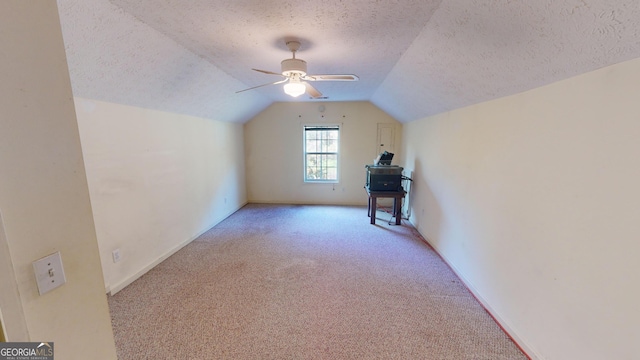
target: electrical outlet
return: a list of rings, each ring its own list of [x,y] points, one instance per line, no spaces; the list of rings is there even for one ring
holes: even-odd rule
[[[112,251],[112,256],[114,264],[115,263],[119,262],[121,260],[121,256],[120,249],[116,249]]]
[[[66,283],[66,279],[62,263],[60,252],[55,253],[33,262],[33,266],[36,278],[39,294],[42,295]]]

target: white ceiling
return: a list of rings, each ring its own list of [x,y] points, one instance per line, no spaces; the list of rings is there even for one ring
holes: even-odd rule
[[[94,99],[232,122],[246,122],[275,101],[370,101],[400,121],[406,122],[480,102],[520,92],[623,61],[640,57],[640,0],[321,0],[57,0],[60,14],[74,95]],[[254,72],[251,68],[280,72],[280,60],[292,57],[284,42],[290,39],[300,40],[302,46],[296,56],[307,61],[309,74],[358,74],[359,82],[314,82],[314,86],[326,96],[328,100],[312,100],[305,96],[294,99],[282,93],[282,85],[274,85],[236,94],[240,90],[281,79],[277,76]]]

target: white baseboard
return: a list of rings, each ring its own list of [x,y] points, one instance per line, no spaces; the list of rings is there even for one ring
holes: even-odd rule
[[[155,260],[153,261],[131,276],[128,277],[124,280],[110,287],[109,292],[110,295],[114,295],[121,290],[132,283],[146,273],[188,244],[202,234],[201,233],[179,244]]]
[[[149,271],[162,262],[200,236],[225,219],[247,204],[247,201],[235,209],[229,212],[218,220],[214,221],[211,225],[206,227],[204,230],[192,237],[180,243],[156,259],[145,266],[137,272],[118,283],[113,285],[109,284],[105,284],[105,287],[108,294],[114,295],[129,285]]]
[[[412,223],[412,224],[425,241],[439,256],[463,283],[465,287],[469,290],[474,297],[484,308],[502,329],[509,336],[525,355],[534,360],[543,359],[543,357],[534,350],[514,329],[506,319],[499,315],[473,285],[460,272],[439,250],[428,237],[424,236],[417,226]]]

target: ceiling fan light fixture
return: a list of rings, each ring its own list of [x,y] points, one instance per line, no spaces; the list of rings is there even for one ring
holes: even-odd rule
[[[284,85],[284,92],[289,95],[293,97],[297,97],[305,93],[306,91],[306,86],[302,83],[298,81],[293,81],[293,80]]]
[[[238,93],[258,88],[269,85],[281,84],[287,82],[283,89],[285,93],[293,97],[297,97],[306,93],[313,99],[326,99],[321,92],[314,88],[310,83],[312,81],[355,81],[359,80],[358,76],[351,74],[336,74],[314,75],[307,75],[307,65],[306,61],[296,58],[296,53],[300,47],[300,41],[287,41],[286,45],[292,53],[292,58],[281,61],[281,73],[279,74],[268,70],[252,69],[252,70],[266,74],[281,76],[283,79],[273,82],[252,87],[235,92]]]

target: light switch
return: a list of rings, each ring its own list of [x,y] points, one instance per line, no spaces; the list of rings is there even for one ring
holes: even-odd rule
[[[33,262],[34,269],[39,292],[42,295],[64,284],[66,280],[62,263],[60,252],[55,253]]]

